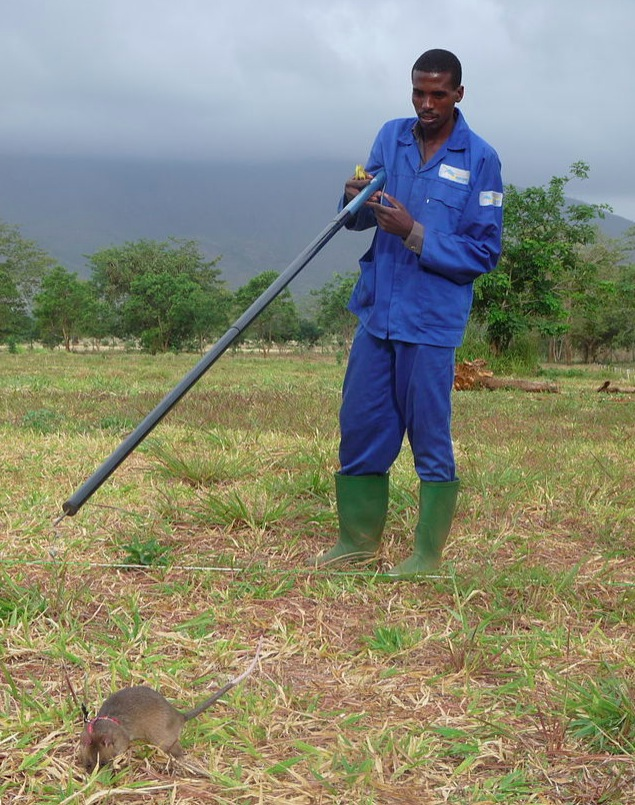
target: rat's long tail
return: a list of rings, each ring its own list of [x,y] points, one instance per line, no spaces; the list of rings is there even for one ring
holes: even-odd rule
[[[255,656],[248,668],[242,673],[232,679],[210,697],[195,708],[183,714],[186,722],[196,717],[208,708],[231,689],[240,683],[254,671],[258,663],[262,646],[263,638],[261,635],[257,648]]]

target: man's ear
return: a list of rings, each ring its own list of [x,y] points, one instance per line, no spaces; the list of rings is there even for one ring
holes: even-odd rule
[[[464,87],[465,86],[461,85],[455,90],[456,103],[460,103],[463,98],[464,94]]]

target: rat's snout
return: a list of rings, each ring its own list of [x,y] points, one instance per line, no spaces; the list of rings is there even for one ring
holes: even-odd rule
[[[91,757],[84,757],[81,764],[84,770],[89,774],[91,774],[95,768],[97,764],[95,759]]]
[[[109,765],[110,763],[110,759],[103,759],[100,757],[96,758],[90,757],[84,759],[82,764],[86,772],[90,774],[94,771],[97,766],[101,769]]]

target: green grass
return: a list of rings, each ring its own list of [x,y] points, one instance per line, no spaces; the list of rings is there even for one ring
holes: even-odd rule
[[[333,356],[224,356],[73,518],[54,524],[63,503],[197,360],[183,355],[21,353],[0,352],[0,517],[4,534],[0,557],[0,802],[47,803],[373,803],[607,805],[635,802],[635,558],[635,416],[633,395],[596,394],[604,378],[629,386],[614,368],[554,367],[541,370],[559,384],[560,394],[536,395],[513,391],[457,392],[454,399],[454,436],[462,489],[453,531],[438,575],[428,581],[393,583],[376,574],[408,553],[416,519],[417,483],[406,448],[391,473],[390,509],[380,566],[359,571],[310,571],[304,561],[334,540],[336,525],[332,477],[337,465],[339,395],[344,368]],[[136,744],[115,768],[86,779],[75,766],[82,701],[93,715],[107,694],[127,684],[150,684],[185,711],[247,666],[261,634],[265,637],[259,671],[183,730],[186,761],[174,765],[160,750]]]

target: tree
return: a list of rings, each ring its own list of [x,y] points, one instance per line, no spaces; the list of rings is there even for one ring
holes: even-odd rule
[[[547,186],[531,187],[521,191],[511,184],[505,188],[503,251],[498,269],[475,282],[474,316],[485,323],[492,348],[497,353],[506,352],[515,336],[533,329],[547,336],[559,336],[567,330],[566,286],[580,269],[579,246],[595,241],[596,231],[592,221],[607,209],[606,205],[566,203],[565,188],[573,178],[583,179],[588,177],[588,166],[582,162],[572,164],[569,175],[551,178]]]
[[[7,271],[0,267],[0,338],[5,339],[15,334],[17,322],[24,313],[25,305],[23,300],[12,278]]]
[[[274,342],[285,342],[291,340],[297,336],[299,324],[299,318],[296,306],[288,288],[285,288],[259,315],[245,333],[245,338],[254,337],[261,346],[265,358]],[[237,313],[242,314],[256,301],[279,276],[278,272],[270,270],[262,272],[251,279],[243,286],[237,290],[234,296],[234,306]]]
[[[99,299],[110,306],[116,318],[116,335],[138,337],[145,348],[153,352],[179,349],[192,340],[202,341],[226,323],[229,293],[220,279],[220,271],[215,267],[220,258],[209,261],[204,259],[199,247],[194,241],[171,238],[164,242],[144,240],[102,250],[90,257],[94,283]]]
[[[61,266],[57,266],[44,277],[41,284],[41,291],[35,296],[33,312],[42,340],[51,345],[62,343],[67,351],[70,351],[72,341],[84,333],[90,320],[94,302],[89,283],[78,279],[76,274],[69,272]]]
[[[34,242],[23,237],[18,227],[12,226],[0,221],[0,334],[5,338],[14,333],[19,321],[23,322],[25,313],[43,277],[53,264],[52,258]]]
[[[358,272],[351,272],[344,274],[334,273],[333,278],[320,289],[311,292],[317,299],[317,322],[324,332],[334,336],[343,347],[346,354],[348,354],[357,325],[357,318],[349,311],[347,306],[358,276]]]
[[[212,291],[201,288],[195,290],[190,301],[192,320],[192,331],[191,335],[199,352],[203,352],[207,342],[226,331],[229,325],[229,318],[234,295],[227,289],[220,287]]]
[[[614,317],[616,321],[616,334],[612,343],[613,348],[630,350],[635,358],[635,265],[628,265],[623,267],[616,283],[616,299],[617,303],[613,309],[608,315]]]
[[[609,351],[615,346],[621,331],[628,326],[621,312],[624,306],[622,296],[619,292],[620,281],[626,269],[625,258],[632,246],[630,238],[610,239],[598,234],[595,242],[579,248],[579,269],[571,276],[566,292],[569,330],[561,340],[566,362],[571,362],[574,348],[580,351],[585,362],[593,362],[597,360],[600,351]]]
[[[143,347],[153,353],[182,348],[189,341],[196,339],[200,347],[205,338],[225,319],[226,303],[219,305],[220,294],[215,295],[184,274],[174,275],[168,272],[143,274],[132,281],[129,299],[124,304],[122,313],[125,330],[139,335]]]
[[[315,347],[319,342],[323,334],[322,330],[316,322],[312,319],[300,316],[298,324],[298,329],[297,338],[300,344],[310,347]]]
[[[94,346],[99,346],[100,341],[107,338],[116,336],[118,331],[118,318],[116,313],[108,303],[103,298],[99,298],[93,283],[89,280],[90,311],[85,326],[85,336],[91,338]]]

